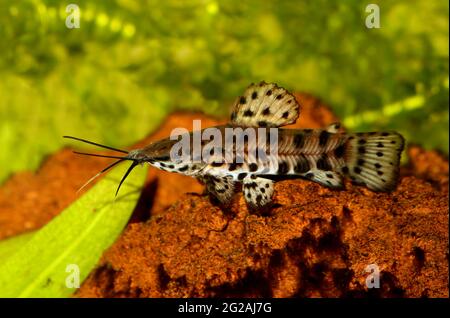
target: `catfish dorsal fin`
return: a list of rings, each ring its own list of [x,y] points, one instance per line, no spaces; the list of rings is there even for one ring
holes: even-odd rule
[[[262,82],[258,84],[251,84],[246,90],[242,96],[238,97],[234,105],[231,117],[231,123],[237,125],[255,127],[279,127],[294,123],[297,119],[300,111],[300,107],[294,96],[285,89],[277,86],[275,83],[268,83]]]

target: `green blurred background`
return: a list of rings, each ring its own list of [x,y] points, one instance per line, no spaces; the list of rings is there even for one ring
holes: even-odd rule
[[[129,145],[147,135],[161,123],[167,114],[177,109],[201,110],[207,113],[224,116],[228,113],[230,104],[250,82],[275,82],[291,90],[312,93],[330,105],[349,129],[355,130],[396,129],[410,142],[448,153],[449,114],[448,39],[449,8],[448,1],[359,1],[286,1],[238,0],[143,1],[131,0],[102,1],[0,0],[0,183],[15,171],[37,168],[45,156],[62,147],[67,141],[60,137],[67,133],[119,147]],[[381,11],[381,29],[365,28],[366,7],[370,3],[378,3]],[[81,11],[80,29],[68,29],[65,25],[66,5],[76,3]]]

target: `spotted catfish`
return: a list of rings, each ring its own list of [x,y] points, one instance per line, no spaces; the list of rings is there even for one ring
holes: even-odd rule
[[[179,145],[181,139],[167,138],[153,143],[141,149],[126,151],[94,143],[80,138],[64,136],[109,149],[126,153],[126,156],[105,156],[119,159],[99,173],[98,176],[116,164],[125,160],[134,161],[119,184],[118,191],[122,183],[136,165],[146,162],[162,170],[188,175],[196,178],[203,182],[208,193],[225,205],[230,201],[241,184],[246,202],[253,208],[265,207],[271,203],[274,190],[274,182],[285,179],[304,178],[331,188],[343,188],[343,176],[350,177],[354,182],[365,186],[374,191],[389,191],[395,188],[398,177],[400,156],[404,146],[404,139],[399,133],[390,132],[342,133],[337,122],[324,129],[284,129],[279,127],[294,123],[299,116],[300,107],[294,96],[275,84],[263,82],[249,86],[241,97],[237,97],[229,124],[213,127],[219,136],[220,142],[201,139],[199,151],[194,155],[195,145],[194,132],[187,133],[189,154],[184,157],[174,156],[174,148]],[[242,144],[238,142],[238,138],[227,138],[227,130],[243,129],[255,128],[256,133],[245,138]],[[201,155],[206,153],[211,155],[207,160]],[[264,154],[259,158],[255,153]],[[76,152],[87,155],[96,155],[91,154]]]

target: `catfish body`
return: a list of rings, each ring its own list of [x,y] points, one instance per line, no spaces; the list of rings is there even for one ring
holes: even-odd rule
[[[242,96],[236,100],[229,124],[213,127],[219,131],[222,139],[217,150],[220,159],[215,161],[198,160],[192,153],[191,161],[176,162],[169,153],[177,141],[168,138],[142,149],[142,153],[147,155],[151,164],[163,170],[189,175],[197,178],[205,183],[207,191],[221,202],[226,203],[231,199],[235,191],[237,183],[242,183],[245,199],[250,206],[260,207],[270,203],[273,193],[273,183],[280,180],[295,178],[305,178],[332,188],[343,188],[343,177],[349,177],[355,182],[365,186],[374,191],[389,191],[395,188],[398,177],[400,156],[404,146],[404,139],[399,133],[392,132],[344,133],[339,131],[339,124],[333,124],[325,129],[284,129],[279,127],[293,123],[299,116],[300,108],[295,98],[284,89],[272,84],[261,83],[257,85],[250,85]],[[244,152],[239,152],[239,147],[233,139],[232,146],[228,147],[225,130],[228,128],[244,130],[251,127],[257,131],[256,138],[250,138],[242,145]],[[272,128],[277,128],[277,155],[271,155],[266,151],[267,156],[262,160],[250,154],[263,143],[269,150],[272,142],[267,132]],[[259,128],[265,128],[266,138],[261,142]],[[222,160],[231,148],[233,160]],[[191,148],[195,148],[192,131],[189,135]],[[202,140],[201,147],[203,152],[209,141]],[[238,153],[244,153],[239,158]],[[155,157],[156,151],[160,154]]]
[[[116,194],[124,180],[135,166],[142,163],[148,163],[162,170],[188,175],[196,178],[203,182],[208,193],[224,204],[229,203],[237,189],[236,185],[241,183],[245,199],[249,206],[255,208],[265,207],[272,202],[275,181],[294,178],[305,178],[331,188],[342,188],[344,176],[374,191],[389,191],[394,189],[397,182],[401,152],[404,147],[404,139],[399,133],[391,132],[346,133],[340,131],[339,124],[332,124],[325,129],[284,129],[280,127],[294,123],[300,114],[300,106],[293,95],[275,84],[263,82],[249,86],[241,97],[236,99],[229,124],[206,128],[200,131],[181,134],[179,139],[169,138],[154,142],[143,148],[128,152],[73,137],[67,137],[128,154],[124,157],[110,156],[108,157],[120,159],[100,172],[97,176],[122,161],[129,160],[134,161],[120,182]],[[180,149],[185,156],[181,159],[176,150],[183,137],[187,142]],[[229,131],[249,132],[240,136],[229,138]],[[205,134],[217,138],[203,138]]]
[[[214,162],[200,162],[193,157],[191,161],[180,162],[172,161],[169,152],[175,141],[167,139],[160,142],[167,144],[167,151],[156,160],[151,162],[155,166],[164,171],[175,172],[198,178],[206,184],[208,192],[225,204],[231,198],[235,189],[235,183],[242,183],[246,199],[253,206],[261,206],[269,203],[273,192],[273,182],[293,178],[305,178],[331,188],[343,188],[343,177],[347,176],[357,183],[365,186],[374,191],[389,191],[395,188],[398,175],[398,168],[401,150],[404,142],[402,136],[394,132],[342,133],[336,131],[336,124],[332,124],[328,129],[279,129],[277,138],[278,148],[277,156],[271,157],[268,152],[263,161],[251,156],[249,149],[253,146],[246,143],[241,162],[236,161],[236,146],[232,145],[233,155],[233,160],[228,162],[223,158],[226,151],[224,139],[217,151],[223,156]],[[216,127],[225,137],[224,128],[236,128],[236,126],[225,125]],[[266,149],[271,148],[268,139]],[[206,143],[202,142],[202,149]]]

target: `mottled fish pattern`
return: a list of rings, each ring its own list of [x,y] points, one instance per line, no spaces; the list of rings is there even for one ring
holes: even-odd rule
[[[172,162],[169,153],[176,141],[167,138],[135,151],[135,158],[148,162],[158,168],[167,171],[175,172],[195,177],[205,183],[206,191],[224,204],[228,203],[235,193],[237,184],[241,184],[245,199],[252,208],[262,207],[271,203],[274,190],[273,186],[275,181],[292,178],[304,178],[332,188],[343,188],[343,177],[349,177],[356,183],[363,185],[374,191],[389,191],[395,188],[398,177],[400,156],[404,146],[404,139],[399,133],[392,132],[344,133],[339,131],[339,124],[335,123],[324,129],[278,129],[278,155],[264,161],[254,160],[248,156],[248,150],[260,146],[247,143],[242,163],[230,162]],[[293,95],[275,84],[263,82],[249,86],[242,96],[238,97],[234,105],[229,124],[216,127],[222,132],[228,127],[281,127],[295,122],[300,114],[300,106]],[[220,151],[223,156],[226,151],[224,147]],[[202,147],[206,146],[206,142],[202,141]]]

